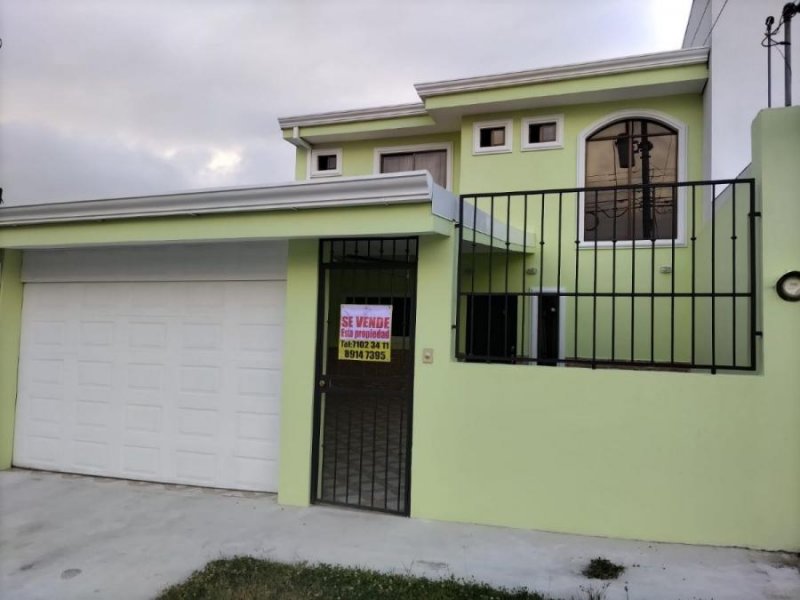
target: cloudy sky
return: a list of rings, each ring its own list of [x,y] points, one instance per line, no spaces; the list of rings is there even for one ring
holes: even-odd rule
[[[260,184],[293,178],[293,147],[280,139],[277,116],[418,101],[413,83],[546,66],[680,48],[691,0],[0,0],[0,184],[7,204],[161,193],[185,189]]]

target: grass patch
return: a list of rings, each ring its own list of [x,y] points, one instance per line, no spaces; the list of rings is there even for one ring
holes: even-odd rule
[[[420,599],[435,600],[546,600],[543,596],[521,589],[514,590],[493,588],[487,585],[453,579],[436,581],[402,575],[383,574],[372,571],[325,565],[287,564],[247,557],[236,557],[213,561],[191,575],[185,582],[169,587],[161,593],[157,600],[277,600],[329,599],[356,600],[392,599],[401,600]]]
[[[616,564],[602,557],[598,557],[591,560],[588,566],[581,573],[588,578],[604,580],[610,580],[618,578],[621,573],[625,570],[624,566]]]

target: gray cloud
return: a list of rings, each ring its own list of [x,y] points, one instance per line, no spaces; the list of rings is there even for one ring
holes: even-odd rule
[[[411,85],[415,82],[514,70],[675,48],[680,46],[689,0],[577,0],[568,3],[554,0],[405,0],[401,2],[385,0],[174,0],[169,2],[146,0],[5,0],[0,6],[0,74],[0,181],[9,204],[170,191],[195,187],[256,184],[293,178],[293,149],[280,139],[277,116],[418,100]],[[44,178],[39,166],[48,165]]]

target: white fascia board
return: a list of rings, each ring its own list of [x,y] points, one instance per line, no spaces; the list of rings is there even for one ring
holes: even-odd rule
[[[320,113],[278,118],[280,128],[301,127],[376,120],[408,116],[424,116],[428,114],[423,103],[405,104]]]
[[[216,189],[172,194],[69,202],[0,207],[0,226],[5,226],[185,215],[263,212],[273,210],[291,210],[432,202],[432,212],[451,218],[457,200],[453,195],[435,185],[427,171],[304,181],[256,187]]]
[[[415,88],[419,96],[424,99],[430,97],[469,91],[476,91],[538,83],[566,80],[598,75],[622,73],[660,68],[708,63],[709,48],[692,48],[666,52],[645,54],[598,61],[515,72],[416,84]]]

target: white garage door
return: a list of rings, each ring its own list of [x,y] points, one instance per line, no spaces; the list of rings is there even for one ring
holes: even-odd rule
[[[128,249],[116,251],[42,252],[26,256],[20,371],[14,455],[15,465],[59,471],[237,489],[276,491],[284,295],[285,248],[251,244],[226,249],[198,247]]]

